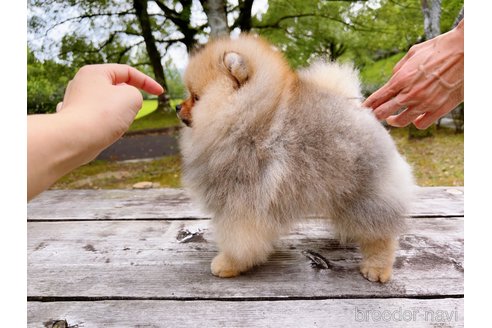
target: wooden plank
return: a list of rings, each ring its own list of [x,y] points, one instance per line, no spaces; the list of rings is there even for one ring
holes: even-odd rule
[[[162,188],[164,189],[134,190],[52,190],[46,191],[27,205],[28,220],[100,220],[129,219],[133,220],[140,219],[200,219],[210,217],[191,202],[186,192],[182,189]],[[427,187],[418,189],[417,195],[410,212],[410,216],[417,217],[448,216],[463,216],[464,187]]]
[[[28,303],[28,327],[51,327],[55,320],[66,321],[68,327],[194,327],[279,327],[283,328],[316,327],[456,327],[463,327],[463,318],[464,314],[463,299],[328,299],[324,300],[255,301],[240,302],[220,301],[110,301],[88,302],[60,302],[46,303],[32,302]]]
[[[451,216],[464,216],[464,187],[419,187],[418,190],[415,201],[414,200],[410,214],[413,217]]]
[[[332,230],[325,220],[307,219],[279,242],[275,252],[266,264],[234,279],[223,279],[212,276],[208,267],[217,250],[206,220],[186,221],[98,221],[28,222],[28,295],[33,300],[53,297],[134,298],[201,299],[274,298],[278,299],[310,297],[383,297],[453,295],[463,295],[463,218],[419,218],[409,220],[410,230],[401,237],[392,281],[384,285],[367,281],[358,273],[359,251],[352,245],[341,246],[336,240]],[[330,261],[331,269],[314,267],[306,252]]]
[[[183,189],[165,188],[161,189],[133,190],[50,190],[46,191],[29,203],[27,207],[27,214],[28,220],[54,220],[58,219],[93,220],[130,219],[163,219],[206,218],[196,205],[192,204],[189,197]]]

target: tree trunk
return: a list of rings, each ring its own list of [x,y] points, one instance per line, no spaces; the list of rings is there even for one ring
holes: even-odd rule
[[[464,17],[464,6],[463,6],[455,19],[455,20],[453,24],[453,28],[457,26]]]
[[[240,0],[239,3],[239,8],[240,12],[236,22],[237,27],[239,27],[242,32],[248,32],[251,30],[252,26],[252,7],[254,0]]]
[[[421,0],[422,11],[424,19],[424,29],[426,41],[440,35],[441,0]],[[435,129],[435,125],[430,126],[428,129],[422,130],[417,129],[412,123],[409,128],[409,139],[417,139],[429,137],[433,137],[433,132]]]
[[[173,22],[176,26],[179,31],[183,34],[183,38],[181,41],[186,47],[189,54],[195,47],[196,43],[195,36],[198,32],[197,28],[192,27],[190,21],[192,13],[191,9],[193,4],[193,0],[186,0],[172,1],[170,4],[169,1],[164,2],[160,0],[154,0],[154,3],[162,10],[165,17]],[[168,6],[173,4],[173,2],[175,6],[178,2],[182,6],[182,10],[179,12]]]
[[[424,26],[425,36],[427,40],[431,39],[441,34],[440,28],[441,6],[441,0],[421,0],[422,10],[424,18]]]
[[[154,74],[155,80],[167,90],[167,86],[163,67],[161,61],[161,55],[156,45],[155,39],[153,35],[150,21],[147,9],[147,0],[134,0],[133,5],[142,30],[142,35],[144,38],[146,48],[151,64]],[[162,109],[163,110],[169,108],[168,96],[164,93],[158,97],[158,110]]]
[[[463,133],[464,129],[464,103],[463,103],[459,105],[454,109],[451,112],[452,117],[455,128],[455,133]]]
[[[207,16],[208,24],[211,29],[210,36],[211,39],[230,35],[229,34],[229,28],[227,23],[226,4],[225,0],[202,0],[201,3]]]
[[[183,42],[187,48],[187,52],[190,53],[197,46],[197,41],[195,37],[198,32],[197,28],[191,27],[191,20],[193,0],[180,0],[179,2],[183,7],[182,11],[179,15],[178,19],[171,20],[178,26],[180,31],[184,36]]]

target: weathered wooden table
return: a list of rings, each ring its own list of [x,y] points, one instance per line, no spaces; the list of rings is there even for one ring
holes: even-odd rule
[[[234,279],[216,278],[210,272],[210,263],[217,250],[209,227],[209,218],[192,204],[184,191],[180,189],[47,191],[28,204],[28,327],[357,327],[463,327],[463,278],[464,274],[463,229],[463,188],[449,187],[421,188],[410,215],[408,232],[401,237],[392,281],[386,284],[372,283],[364,279],[358,271],[359,251],[354,245],[339,245],[326,221],[309,217],[278,243],[276,251],[268,263]]]

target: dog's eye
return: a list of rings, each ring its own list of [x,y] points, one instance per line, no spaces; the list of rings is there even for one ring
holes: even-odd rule
[[[194,95],[193,98],[193,99],[195,102],[199,101],[200,97],[198,95]]]

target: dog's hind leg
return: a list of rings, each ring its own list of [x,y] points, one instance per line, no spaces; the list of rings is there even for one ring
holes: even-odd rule
[[[395,256],[396,244],[396,238],[390,238],[374,239],[370,240],[364,239],[359,240],[361,250],[363,258],[360,268],[362,275],[367,279],[374,282],[378,281],[384,283],[390,280]]]

